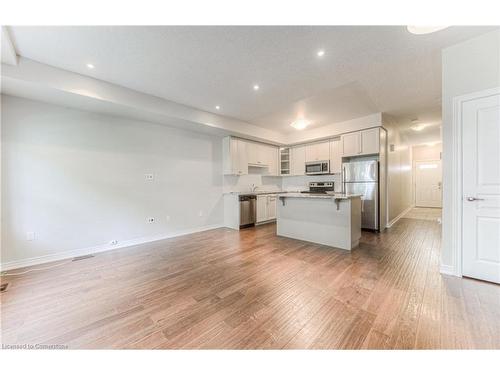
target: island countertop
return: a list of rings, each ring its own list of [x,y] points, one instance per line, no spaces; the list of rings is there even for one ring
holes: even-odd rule
[[[300,193],[278,193],[277,196],[279,198],[294,198],[327,199],[331,199],[346,200],[361,197],[361,194],[345,194],[341,193],[329,194],[322,194]]]

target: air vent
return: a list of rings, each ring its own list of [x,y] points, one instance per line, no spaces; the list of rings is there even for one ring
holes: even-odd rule
[[[3,283],[5,284],[1,284],[0,288],[0,292],[4,292],[7,291],[7,286],[8,288],[9,283]]]
[[[88,255],[86,255],[75,257],[72,259],[73,262],[82,260],[90,258],[92,258],[95,256],[91,254]]]

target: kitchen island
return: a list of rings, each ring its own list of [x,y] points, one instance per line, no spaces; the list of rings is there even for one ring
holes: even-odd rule
[[[361,235],[361,195],[355,194],[350,195],[344,194],[318,194],[284,193],[278,194],[277,215],[277,235],[321,244],[347,250],[351,250],[358,246]]]

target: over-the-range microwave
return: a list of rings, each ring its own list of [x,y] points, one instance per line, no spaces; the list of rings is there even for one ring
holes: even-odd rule
[[[312,162],[306,162],[305,165],[305,173],[306,175],[310,175],[329,174],[330,173],[329,162],[330,161],[316,161]]]

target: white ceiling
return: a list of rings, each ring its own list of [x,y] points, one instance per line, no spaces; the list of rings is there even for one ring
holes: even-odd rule
[[[36,27],[15,26],[8,28],[18,55],[46,64],[99,79],[196,108],[232,117],[284,133],[296,131],[288,125],[300,114],[312,121],[312,127],[350,119],[376,112],[387,112],[409,125],[411,119],[417,117],[430,123],[440,124],[441,74],[441,49],[491,30],[496,27],[452,27],[430,35],[415,35],[408,33],[404,26],[350,26],[310,27],[300,26],[272,27],[260,26],[254,27],[120,26]],[[326,52],[323,58],[317,58],[316,53],[321,48]],[[260,85],[260,90],[256,92],[251,87],[256,83]],[[86,66],[88,62],[96,66],[90,71]],[[222,106],[220,111],[215,110],[216,105]]]

